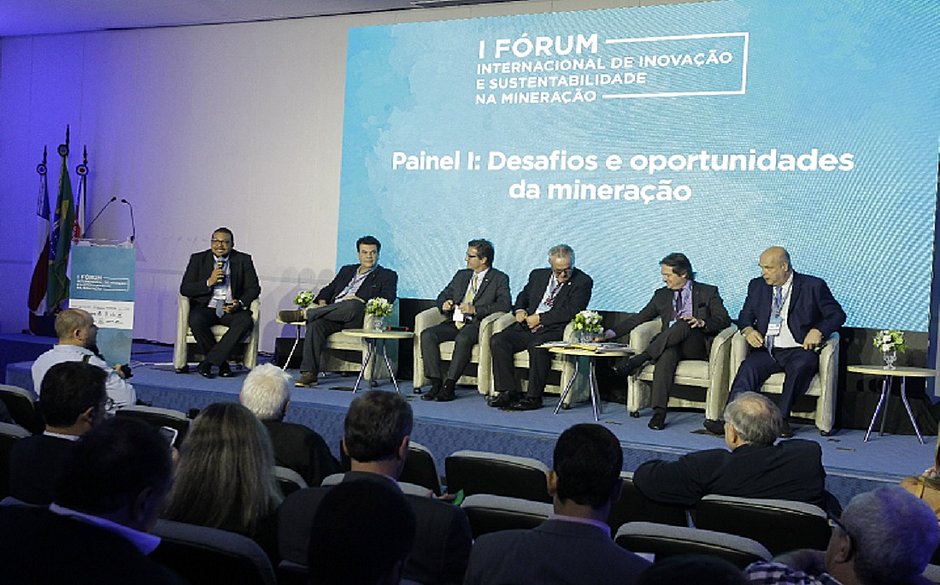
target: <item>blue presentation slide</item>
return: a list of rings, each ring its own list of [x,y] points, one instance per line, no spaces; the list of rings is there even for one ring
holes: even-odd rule
[[[824,278],[848,314],[847,326],[928,331],[934,254],[940,124],[940,3],[919,1],[726,0],[688,4],[485,18],[353,28],[348,40],[339,230],[339,264],[352,262],[355,239],[368,232],[383,241],[381,263],[398,271],[401,298],[434,298],[464,261],[467,240],[483,236],[495,243],[495,265],[509,274],[515,296],[532,268],[547,266],[547,248],[563,242],[575,248],[577,265],[595,279],[590,309],[637,312],[661,284],[658,261],[670,251],[687,253],[701,281],[718,285],[731,315],[737,316],[762,249],[781,244],[790,251],[795,270]]]

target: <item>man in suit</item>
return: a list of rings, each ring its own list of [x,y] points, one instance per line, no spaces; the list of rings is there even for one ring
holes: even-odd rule
[[[213,367],[217,367],[219,376],[228,378],[232,375],[228,360],[239,341],[253,328],[254,324],[249,308],[252,302],[260,296],[261,289],[251,256],[234,249],[234,239],[232,231],[223,226],[213,232],[210,243],[211,249],[191,255],[180,286],[180,294],[190,299],[189,325],[197,344],[199,352],[205,357],[198,367],[199,374],[207,378],[214,378]],[[217,343],[211,329],[212,325],[225,325],[229,329]],[[189,371],[184,367],[181,372]]]
[[[341,471],[340,465],[321,436],[309,427],[300,424],[285,422],[284,418],[290,403],[290,376],[279,367],[269,363],[257,366],[246,376],[239,396],[241,404],[253,412],[265,426],[270,436],[274,448],[276,465],[292,469],[302,476],[309,486],[318,486],[325,477]]]
[[[647,348],[629,359],[622,373],[628,376],[638,372],[647,362],[655,363],[651,396],[653,415],[647,427],[661,431],[665,426],[668,400],[678,362],[683,359],[708,360],[708,342],[719,332],[730,325],[730,318],[724,306],[717,287],[695,281],[695,274],[688,258],[683,253],[671,253],[660,261],[662,279],[666,286],[655,291],[650,301],[639,313],[631,314],[624,322],[605,332],[606,339],[626,336],[638,325],[659,317],[662,323],[661,332],[654,337]]]
[[[575,254],[572,248],[564,243],[549,249],[548,259],[551,267],[532,270],[524,288],[519,294],[513,307],[515,323],[492,337],[491,345],[496,396],[489,401],[490,406],[508,410],[534,410],[540,408],[552,357],[548,350],[537,348],[543,343],[562,339],[565,327],[579,311],[585,310],[591,298],[593,283],[592,278],[575,267]],[[524,398],[518,389],[513,362],[513,354],[524,349],[528,350],[530,362],[527,393]]]
[[[714,494],[750,498],[777,499],[807,502],[827,509],[838,508],[838,504],[825,491],[825,473],[821,460],[821,448],[817,442],[797,439],[776,443],[783,421],[782,413],[768,397],[753,392],[741,394],[726,406],[724,414],[727,422],[724,426],[726,449],[713,449],[689,453],[674,461],[652,460],[641,464],[634,473],[633,483],[644,496],[657,502],[692,507],[705,495]]]
[[[351,403],[345,419],[342,447],[351,460],[351,471],[345,474],[343,481],[370,481],[398,487],[397,480],[402,471],[413,427],[412,407],[398,394],[393,392],[371,391],[358,396]],[[472,540],[469,523],[463,509],[438,499],[429,494],[425,495],[405,494],[413,509],[418,523],[414,546],[404,568],[404,578],[426,584],[462,583]],[[306,563],[311,522],[328,488],[307,488],[293,493],[286,498],[279,511],[279,546],[282,559],[301,564]]]
[[[598,424],[577,424],[563,432],[556,443],[553,455],[553,467],[547,478],[548,491],[553,497],[554,515],[536,528],[528,530],[507,530],[486,534],[478,538],[474,544],[464,585],[495,585],[509,583],[520,585],[551,583],[589,583],[597,585],[631,585],[651,563],[614,543],[606,521],[613,503],[619,499],[623,484],[620,476],[623,460],[621,445],[611,431]]]
[[[283,323],[306,321],[306,332],[302,355],[301,375],[294,385],[300,387],[312,387],[317,385],[321,355],[329,336],[345,328],[362,328],[366,302],[374,298],[383,298],[393,303],[397,295],[397,273],[378,264],[381,244],[375,237],[368,235],[357,239],[356,246],[360,263],[343,266],[331,282],[318,293],[314,300],[314,306],[306,309],[280,311],[278,315]]]
[[[108,399],[105,388],[106,375],[104,370],[88,363],[69,361],[52,366],[42,380],[40,408],[45,422],[45,431],[40,435],[29,436],[16,441],[10,453],[9,478],[10,495],[24,502],[40,505],[47,505],[52,502],[57,481],[62,470],[72,453],[75,441],[104,420]]]
[[[449,315],[449,319],[422,332],[420,341],[425,373],[431,383],[431,388],[421,399],[443,402],[455,400],[455,385],[470,360],[473,347],[478,341],[481,320],[496,312],[505,312],[510,309],[511,301],[508,275],[492,267],[494,252],[492,243],[484,239],[476,239],[469,242],[466,256],[467,268],[458,271],[437,297],[436,306],[442,314]],[[442,376],[442,369],[439,343],[453,340],[455,344],[452,358],[446,374]]]
[[[750,281],[747,296],[736,323],[748,344],[752,349],[742,364],[732,384],[729,401],[742,392],[751,391],[757,392],[769,376],[784,371],[785,378],[779,404],[784,420],[781,436],[791,438],[792,432],[786,419],[796,398],[806,393],[819,365],[818,351],[828,337],[843,325],[847,316],[822,279],[798,273],[793,270],[789,254],[784,248],[775,246],[763,251],[759,260],[762,276]],[[722,422],[705,419],[705,428],[716,434],[723,433]]]

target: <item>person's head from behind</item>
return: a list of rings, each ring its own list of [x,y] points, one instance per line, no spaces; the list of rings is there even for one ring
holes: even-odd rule
[[[401,471],[407,451],[413,426],[413,413],[410,405],[398,393],[378,391],[370,391],[358,397],[350,404],[344,423],[343,451],[351,458],[354,468],[364,464],[383,467],[382,472],[397,478]]]
[[[108,398],[106,392],[107,372],[96,366],[82,362],[64,362],[52,366],[45,375],[41,383],[40,392],[40,411],[44,418],[47,429],[65,434],[82,435],[103,421],[108,408]]]
[[[768,398],[761,394],[753,392],[743,392],[725,407],[724,416],[726,422],[725,427],[725,442],[732,450],[743,444],[752,444],[766,446],[773,445],[783,428],[783,416],[779,408]]]
[[[249,534],[253,532],[259,520],[272,512],[282,500],[274,472],[275,466],[273,448],[266,429],[250,410],[237,403],[215,403],[203,409],[193,422],[182,446],[175,482],[165,516],[174,520],[212,527],[223,528]]]
[[[826,553],[826,567],[836,579],[852,570],[858,582],[867,585],[877,585],[891,583],[901,584],[912,581],[924,571],[940,540],[940,529],[933,511],[922,501],[898,486],[889,486],[855,496],[844,510],[840,521],[835,523]]]
[[[684,554],[671,556],[659,559],[639,576],[636,585],[685,585],[693,583],[697,585],[747,585],[747,580],[740,569],[728,561],[716,556],[701,554]]]
[[[607,507],[619,497],[622,486],[620,475],[623,463],[623,454],[620,444],[611,431],[600,425],[584,423],[572,426],[563,432],[556,443],[553,455],[553,469],[549,472],[548,483],[549,493],[554,496],[556,512],[560,506],[571,506],[586,507],[583,512],[603,514],[605,520]]]
[[[290,400],[290,391],[289,386],[292,378],[285,371],[272,364],[268,363],[253,368],[244,380],[240,394],[240,402],[261,420],[282,420]]]
[[[60,312],[56,317],[54,326],[60,344],[75,345],[86,348],[90,348],[96,345],[96,337],[98,329],[91,314],[82,309],[67,309]]]
[[[334,486],[324,497],[313,518],[308,551],[309,585],[393,585],[399,583],[403,564],[413,546],[416,528],[415,515],[410,505],[400,491],[390,482],[362,481],[347,481]]]
[[[161,511],[172,480],[172,464],[169,444],[154,427],[135,419],[116,417],[105,421],[84,435],[76,444],[59,478],[56,489],[55,503],[66,508],[105,518],[138,530],[147,531],[153,527]]]

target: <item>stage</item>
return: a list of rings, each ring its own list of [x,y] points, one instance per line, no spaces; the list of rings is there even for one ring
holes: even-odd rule
[[[413,393],[409,380],[400,383],[401,392],[413,406],[416,422],[412,440],[427,446],[435,456],[441,474],[445,457],[456,450],[472,449],[532,457],[550,465],[554,441],[565,428],[576,423],[593,422],[590,402],[582,402],[553,415],[558,396],[546,395],[546,405],[541,410],[528,412],[505,412],[488,407],[473,387],[458,387],[458,399],[449,403],[426,402]],[[935,436],[926,436],[922,446],[914,435],[874,435],[866,444],[863,430],[840,430],[830,437],[822,437],[811,424],[795,424],[795,437],[820,442],[829,490],[845,505],[853,495],[886,484],[895,484],[904,476],[918,473],[931,464],[936,443]],[[234,378],[205,379],[195,373],[181,375],[172,371],[172,347],[160,344],[134,343],[132,357],[133,379],[139,399],[157,406],[186,412],[219,401],[236,401],[245,372],[236,368]],[[637,419],[629,417],[624,405],[604,401],[600,421],[617,435],[624,449],[624,470],[633,471],[641,462],[654,458],[673,459],[692,450],[724,447],[723,438],[704,433],[701,411],[670,412],[665,431],[648,430],[649,410]],[[328,373],[315,389],[293,388],[287,419],[318,430],[338,455],[343,417],[353,395],[351,389],[356,377]],[[51,346],[54,340],[24,336],[0,335],[0,354],[9,362],[11,356],[32,358]],[[31,389],[30,360],[5,364],[6,383]],[[395,391],[390,381],[377,387],[384,391]],[[287,370],[296,378],[297,370]]]

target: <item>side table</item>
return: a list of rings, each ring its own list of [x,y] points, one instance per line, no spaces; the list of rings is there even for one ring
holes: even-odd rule
[[[576,358],[581,357],[589,357],[588,378],[595,422],[599,421],[599,408],[600,398],[596,375],[596,359],[600,357],[623,357],[635,353],[629,346],[612,346],[608,344],[566,344],[549,343],[541,346],[553,353]],[[575,359],[575,371],[562,393],[559,402],[553,411],[556,415],[570,392],[579,372],[579,360]]]
[[[401,393],[395,374],[386,350],[386,340],[392,340],[411,339],[415,334],[410,331],[378,330],[364,329],[344,329],[343,333],[355,337],[364,338],[367,344],[368,349],[363,359],[361,368],[352,391],[357,392],[367,366],[376,350],[378,345],[381,345],[382,355],[392,381],[397,392]]]
[[[893,369],[886,369],[882,366],[870,365],[849,365],[846,372],[875,376],[883,376],[881,395],[864,438],[864,442],[868,442],[877,418],[884,406],[884,411],[881,422],[879,436],[884,434],[885,421],[887,417],[887,399],[892,378],[901,378],[901,399],[920,443],[924,445],[924,440],[911,410],[906,393],[906,379],[910,377],[915,378],[929,378],[937,376],[937,371],[933,369],[916,367],[897,367]]]

